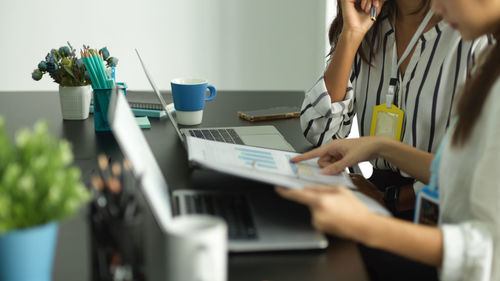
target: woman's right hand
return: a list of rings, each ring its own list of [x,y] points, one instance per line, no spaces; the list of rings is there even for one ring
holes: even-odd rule
[[[298,162],[319,157],[318,161],[318,165],[323,168],[322,173],[330,175],[339,173],[345,170],[345,168],[352,166],[360,162],[371,160],[376,158],[383,144],[391,140],[388,137],[363,137],[355,139],[347,139],[335,140],[325,145],[295,157],[290,160],[292,162]]]
[[[373,4],[377,9],[377,17],[380,12],[382,7],[386,0],[340,0],[341,4],[343,20],[343,28],[342,32],[352,32],[361,36],[364,37],[365,35],[372,26],[373,22],[370,18],[370,9]]]
[[[362,242],[367,236],[366,228],[369,224],[374,222],[374,218],[379,216],[369,210],[348,188],[341,186],[316,186],[300,189],[291,189],[279,187],[275,189],[278,194],[284,198],[303,204],[309,207],[311,214],[311,220],[314,227],[322,232],[357,241]]]

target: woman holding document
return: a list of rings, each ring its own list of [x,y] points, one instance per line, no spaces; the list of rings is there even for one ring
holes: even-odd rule
[[[458,96],[458,87],[465,80],[470,66],[474,64],[478,51],[487,45],[487,38],[483,37],[470,41],[463,41],[458,32],[445,23],[439,15],[434,15],[430,9],[430,0],[339,0],[337,16],[330,28],[329,35],[331,46],[328,66],[324,74],[306,94],[302,107],[301,122],[303,133],[310,143],[316,146],[324,145],[335,139],[343,139],[349,135],[353,118],[356,113],[360,136],[385,135],[427,152],[435,152],[449,124],[452,103]],[[390,193],[385,202],[393,212],[411,209],[414,201],[414,192],[423,186],[386,160],[377,158],[371,161],[375,171],[369,182],[361,176],[354,176],[353,180],[361,190],[368,190],[377,200],[382,200],[384,194],[375,188]],[[400,195],[395,199],[394,194]]]
[[[336,173],[355,163],[380,157],[415,178],[428,184],[417,196],[416,217],[418,224],[374,214],[358,201],[351,191],[343,187],[321,186],[296,190],[276,189],[281,196],[308,205],[311,209],[314,226],[325,232],[350,239],[372,247],[385,250],[407,258],[440,268],[440,280],[500,280],[500,184],[497,176],[500,171],[500,127],[498,123],[500,116],[500,26],[500,0],[433,0],[433,10],[445,18],[451,27],[459,30],[464,39],[473,40],[485,34],[493,34],[496,40],[478,59],[477,66],[463,88],[448,129],[435,155],[384,136],[364,137],[357,139],[335,141],[297,157],[292,161],[298,161],[318,157],[325,173]]]

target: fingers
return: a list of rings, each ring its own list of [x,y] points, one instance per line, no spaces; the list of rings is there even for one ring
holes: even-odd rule
[[[361,10],[366,11],[366,5],[368,1],[369,0],[361,0],[361,5],[360,3]]]
[[[354,173],[349,174],[350,177],[353,182],[358,181],[359,181],[361,177],[362,177],[364,176]]]
[[[314,205],[317,200],[318,196],[318,194],[314,192],[313,192],[307,188],[299,189],[291,189],[280,187],[275,187],[275,191],[281,196],[286,199],[310,206]]]
[[[319,193],[338,193],[340,189],[343,186],[333,185],[316,185],[318,186],[307,187],[303,188],[312,192]]]
[[[373,1],[374,2],[376,1],[368,0],[361,0],[361,4],[360,6],[363,11],[368,14],[370,13],[370,9],[372,5],[374,5]]]
[[[352,194],[351,190],[348,187],[340,185],[317,185],[319,186],[309,187],[305,188],[305,189],[317,194],[317,200],[313,203],[317,204],[318,202],[319,204],[320,198],[325,198],[325,195],[337,195]]]
[[[323,146],[318,148],[317,148],[310,151],[302,154],[290,159],[290,161],[294,163],[303,161],[318,157],[319,157],[325,154],[327,150],[327,146]]]
[[[329,155],[323,155],[325,156],[321,156],[318,160],[318,162],[317,162],[319,167],[323,168],[331,164],[337,160],[333,157]]]
[[[349,166],[347,161],[346,161],[343,159],[328,165],[321,170],[322,174],[327,175],[334,175],[339,173],[343,171]]]

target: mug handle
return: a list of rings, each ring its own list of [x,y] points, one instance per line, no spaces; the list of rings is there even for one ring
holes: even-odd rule
[[[210,92],[209,96],[205,98],[206,101],[210,101],[214,99],[216,96],[216,90],[214,86],[212,85],[208,85],[207,88],[208,88]]]

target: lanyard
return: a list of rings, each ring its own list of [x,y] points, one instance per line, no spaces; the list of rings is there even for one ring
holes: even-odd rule
[[[420,36],[429,22],[433,15],[432,10],[429,10],[418,28],[412,38],[399,60],[397,60],[397,52],[397,48],[393,48],[393,62],[397,61],[397,66],[398,67],[394,68],[394,64],[392,64],[391,76],[388,93],[386,96],[386,105],[389,109],[394,99],[394,96],[399,79],[398,76],[398,71],[402,63],[406,59],[417,42]]]
[[[448,127],[447,131],[440,144],[436,154],[431,164],[430,171],[431,169],[431,175],[430,180],[428,185],[431,192],[433,192],[437,191],[438,187],[438,178],[439,166],[441,159],[442,152],[446,143],[449,142],[450,137],[452,133],[455,129],[456,123],[458,119],[457,117],[454,117],[451,122],[450,126]]]

